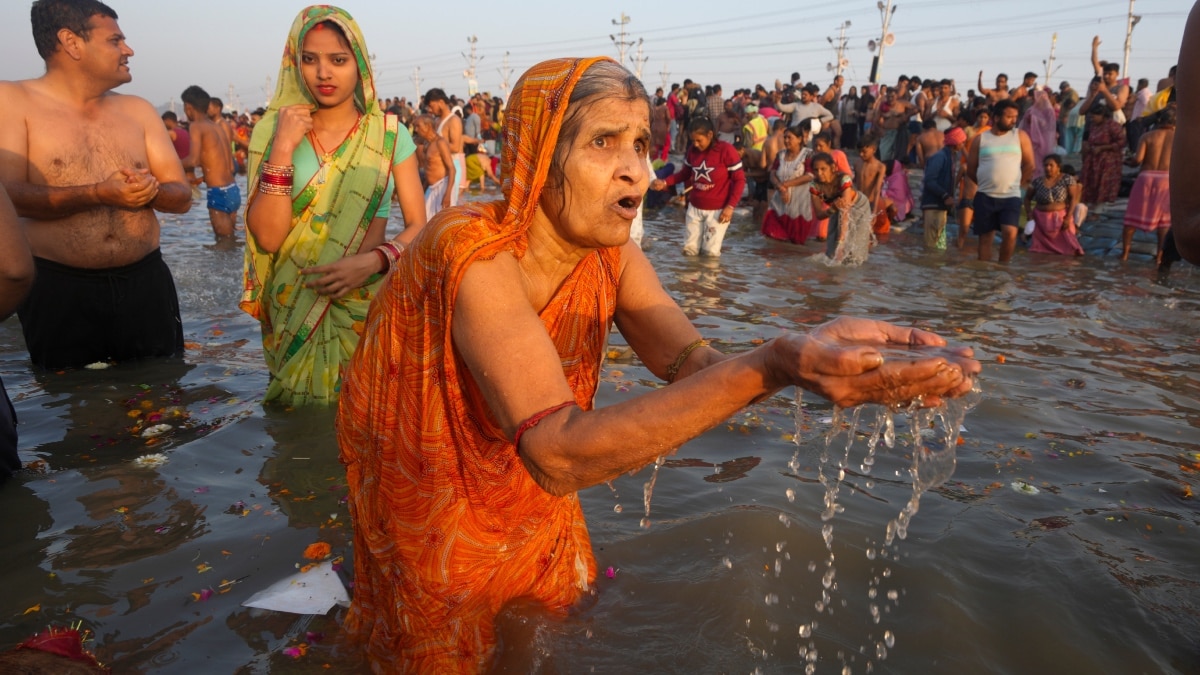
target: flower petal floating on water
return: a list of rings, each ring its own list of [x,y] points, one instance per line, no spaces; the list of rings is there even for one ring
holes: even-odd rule
[[[23,615],[27,615],[33,613],[41,611],[40,603],[39,603],[26,609],[23,613]]]
[[[331,548],[329,544],[325,542],[316,542],[308,546],[304,552],[304,557],[309,560],[323,560],[329,557],[331,552]]]
[[[140,456],[134,460],[134,465],[145,468],[155,468],[163,465],[168,462],[168,457],[162,453],[153,453]]]
[[[284,649],[282,653],[294,659],[299,659],[307,653],[308,648],[308,644],[304,643]]]
[[[146,428],[142,431],[141,436],[144,438],[153,438],[161,435],[174,428],[170,425],[166,424],[157,424]]]
[[[1034,495],[1040,492],[1039,488],[1022,481],[1015,481],[1010,485],[1015,491],[1030,495]]]
[[[615,578],[616,570],[611,566],[606,569],[605,573],[607,578],[611,579]]]

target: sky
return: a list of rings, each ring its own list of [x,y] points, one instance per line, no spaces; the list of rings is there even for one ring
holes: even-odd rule
[[[380,97],[413,96],[436,86],[463,97],[469,92],[465,72],[474,37],[478,89],[502,96],[505,74],[511,86],[525,69],[544,59],[563,56],[619,55],[617,42],[628,42],[625,65],[634,71],[641,47],[641,76],[648,89],[689,78],[702,84],[721,83],[725,92],[761,83],[768,86],[798,70],[805,81],[827,84],[845,22],[846,84],[864,84],[869,80],[872,58],[867,42],[880,39],[883,21],[875,0],[844,0],[834,4],[806,0],[762,0],[745,4],[714,0],[648,3],[556,0],[456,0],[446,3],[357,0],[343,4],[361,26],[375,65]],[[998,72],[1006,72],[1015,85],[1026,71],[1036,72],[1043,83],[1055,33],[1052,86],[1065,79],[1082,91],[1093,73],[1089,61],[1092,36],[1101,36],[1100,59],[1122,62],[1129,0],[895,0],[889,30],[895,40],[884,52],[879,79],[887,84],[901,74],[954,79],[960,91],[975,88],[980,69],[989,88]],[[176,101],[184,87],[198,84],[236,109],[254,109],[272,95],[288,28],[303,4],[278,0],[211,0],[186,4],[170,0],[110,0],[134,54],[130,62],[133,81],[117,91],[144,97],[158,107]],[[1133,13],[1142,17],[1133,32],[1128,74],[1149,79],[1152,87],[1176,61],[1191,0],[1136,0]],[[32,40],[27,13],[0,23],[0,80],[27,79],[45,72]],[[28,0],[7,0],[13,8]]]

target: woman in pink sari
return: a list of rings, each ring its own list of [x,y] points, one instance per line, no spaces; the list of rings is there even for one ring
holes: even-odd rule
[[[1062,172],[1062,157],[1056,154],[1049,154],[1042,161],[1043,175],[1034,178],[1025,195],[1025,210],[1035,222],[1035,228],[1029,250],[1034,252],[1081,256],[1085,253],[1076,236],[1078,224],[1074,220],[1075,205],[1077,201],[1077,191],[1072,189],[1075,185],[1075,178]]]
[[[1020,129],[1025,131],[1030,137],[1034,154],[1035,162],[1034,178],[1043,176],[1042,159],[1055,152],[1057,135],[1056,128],[1057,116],[1055,112],[1048,93],[1045,89],[1039,89],[1034,92],[1035,101],[1033,105],[1026,113],[1020,124]]]

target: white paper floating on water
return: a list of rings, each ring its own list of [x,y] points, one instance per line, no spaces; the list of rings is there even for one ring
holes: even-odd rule
[[[1039,494],[1040,490],[1036,487],[1022,481],[1015,481],[1010,485],[1015,491],[1031,495]]]
[[[299,614],[309,614],[324,615],[335,605],[348,606],[350,601],[345,588],[330,562],[326,561],[318,564],[307,571],[290,576],[257,593],[244,602],[242,606]]]
[[[170,425],[166,424],[158,424],[147,427],[141,432],[141,437],[146,438],[153,438],[161,435],[174,428]]]
[[[100,362],[96,362],[85,365],[85,369],[94,370],[101,370],[110,368],[111,364],[102,361]]]

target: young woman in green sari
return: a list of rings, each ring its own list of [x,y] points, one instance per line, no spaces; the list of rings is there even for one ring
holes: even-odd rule
[[[275,94],[267,111],[254,130],[249,149],[249,191],[242,309],[260,320],[270,380],[264,401],[277,400],[288,405],[336,402],[341,384],[340,372],[357,345],[369,303],[382,276],[425,223],[423,197],[412,137],[394,116],[386,116],[379,107],[366,45],[355,21],[343,10],[329,6],[312,6],[299,13],[288,36]],[[393,191],[397,192],[406,228],[395,240],[384,242]]]

